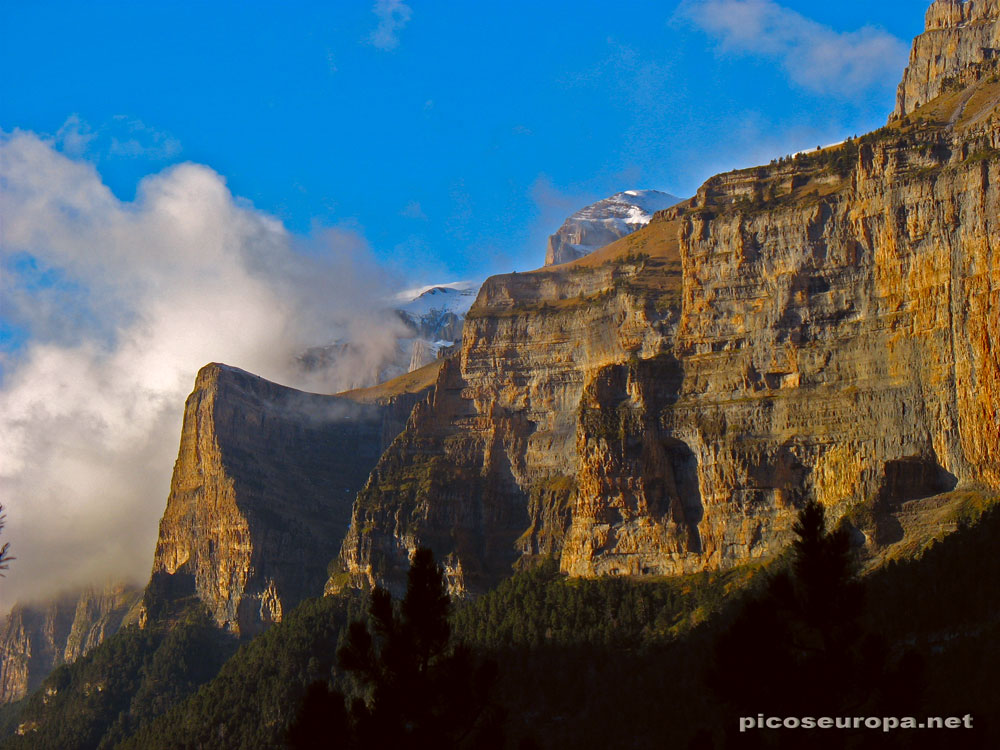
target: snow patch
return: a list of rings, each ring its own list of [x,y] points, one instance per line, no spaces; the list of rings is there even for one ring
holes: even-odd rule
[[[397,295],[395,301],[396,308],[416,320],[432,314],[452,313],[462,318],[468,312],[477,297],[481,282],[459,281],[442,284],[430,285],[405,291]]]

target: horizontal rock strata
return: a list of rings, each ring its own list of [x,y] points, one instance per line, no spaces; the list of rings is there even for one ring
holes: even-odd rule
[[[953,96],[941,96],[873,135],[795,159],[711,178],[688,204],[660,213],[648,227],[568,266],[489,279],[467,318],[460,358],[442,369],[433,400],[418,407],[405,431],[383,457],[360,494],[332,585],[384,583],[401,587],[409,553],[426,543],[445,557],[454,589],[483,590],[530,556],[555,554],[570,575],[669,574],[733,565],[774,553],[787,541],[798,507],[812,497],[829,506],[834,517],[862,508],[890,513],[913,500],[973,484],[1000,489],[1000,132],[998,83],[982,76]],[[881,543],[872,527],[868,542]]]

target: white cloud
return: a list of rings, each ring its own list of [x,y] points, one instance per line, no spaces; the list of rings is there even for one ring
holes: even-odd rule
[[[180,142],[169,134],[147,125],[138,119],[120,115],[113,117],[110,135],[109,155],[135,158],[138,157],[157,160],[164,160],[172,158],[179,154],[181,150]]]
[[[750,54],[778,60],[794,83],[816,92],[846,96],[851,96],[871,87],[896,83],[907,61],[908,47],[902,40],[880,29],[868,26],[852,32],[839,32],[805,17],[770,0],[695,0],[682,6],[680,15],[691,20],[706,32],[720,40],[722,51]]]
[[[390,50],[396,48],[399,43],[399,33],[411,19],[412,9],[402,0],[377,0],[373,8],[373,13],[378,17],[378,25],[369,38],[370,43],[377,48],[384,50]]]
[[[329,392],[356,385],[358,376],[394,354],[399,321],[380,309],[392,292],[363,239],[353,231],[332,230],[305,240],[289,234],[279,222],[232,196],[221,177],[206,166],[185,163],[143,179],[134,202],[122,203],[103,185],[94,165],[69,158],[32,133],[0,134],[0,205],[4,231],[0,247],[0,290],[4,318],[31,333],[27,343],[4,360],[0,393],[0,492],[9,519],[3,535],[17,557],[0,586],[0,611],[19,600],[117,575],[146,579],[177,448],[183,405],[198,368],[211,361],[225,362],[298,387]],[[338,359],[330,369],[306,375],[294,360],[306,347],[335,340],[350,342],[351,360]]]
[[[169,133],[150,126],[137,118],[124,115],[116,115],[97,128],[93,128],[77,114],[72,114],[54,135],[53,142],[62,152],[72,157],[87,157],[96,161],[109,157],[132,159],[139,158],[155,161],[165,161],[177,157],[182,149],[180,141]]]
[[[96,136],[88,124],[81,119],[78,114],[73,113],[64,123],[56,133],[55,142],[64,153],[75,157],[82,156],[86,151],[90,143]]]
[[[427,217],[422,208],[421,204],[417,201],[411,201],[401,210],[400,215],[407,218],[416,219],[426,221]]]

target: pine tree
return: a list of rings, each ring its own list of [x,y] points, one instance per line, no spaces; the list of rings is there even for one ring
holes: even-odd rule
[[[498,748],[503,746],[502,713],[491,704],[490,696],[496,676],[496,664],[478,661],[467,648],[450,643],[450,602],[444,577],[430,550],[418,549],[412,557],[405,597],[397,607],[387,590],[376,587],[371,594],[368,623],[353,621],[337,654],[338,668],[352,676],[361,690],[348,709],[343,711],[344,697],[323,684],[311,687],[288,736],[292,748],[347,747],[372,748],[390,747],[426,748]],[[331,707],[339,701],[341,713]]]
[[[847,530],[826,531],[824,507],[812,501],[803,508],[794,527],[791,566],[773,576],[763,594],[746,602],[730,628],[719,637],[708,682],[734,717],[763,714],[771,716],[855,716],[878,715],[892,696],[899,697],[901,685],[906,687],[910,711],[919,699],[918,671],[909,657],[894,662],[890,657],[888,646],[878,635],[865,631],[863,588],[856,576]],[[800,732],[790,737],[779,732],[758,732],[752,736],[729,737],[734,746],[788,747],[804,741],[811,747],[854,747],[847,732]],[[736,728],[735,718],[726,731],[731,734]]]
[[[10,546],[8,541],[0,547],[0,571],[8,569],[10,560],[16,559],[10,554]],[[0,532],[2,532],[5,524],[5,515],[3,512],[3,507],[0,503]],[[0,572],[0,577],[3,577],[4,573]]]

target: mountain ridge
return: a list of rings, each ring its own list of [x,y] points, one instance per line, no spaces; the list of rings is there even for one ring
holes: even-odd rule
[[[322,587],[328,562],[345,532],[353,499],[380,454],[400,430],[413,403],[421,394],[402,393],[381,403],[361,403],[345,397],[311,394],[272,383],[234,367],[211,363],[200,371],[185,408],[179,453],[155,551],[152,575],[140,624],[148,618],[150,595],[167,590],[170,597],[192,595],[203,601],[219,626],[237,635],[248,636],[281,619],[285,610]]]
[[[939,2],[932,6],[901,85],[905,101],[886,127],[857,139],[774,163],[712,176],[690,199],[655,213],[645,226],[580,259],[486,280],[468,313],[458,350],[393,383],[332,396],[294,392],[233,368],[210,364],[200,374],[185,410],[184,432],[147,598],[158,591],[202,601],[219,627],[249,638],[277,621],[304,596],[382,585],[402,592],[411,555],[418,546],[433,547],[454,594],[478,596],[512,573],[552,559],[565,577],[652,580],[698,572],[711,576],[772,559],[786,547],[799,507],[815,499],[848,530],[870,571],[888,561],[917,559],[1000,499],[1000,148],[1000,68],[974,49],[1000,18],[998,2]],[[316,417],[330,407],[356,415],[349,428]],[[935,585],[969,573],[965,564],[937,574]],[[937,67],[930,62],[953,42],[957,58]],[[970,635],[948,631],[935,645]],[[353,462],[350,476],[328,464]]]

